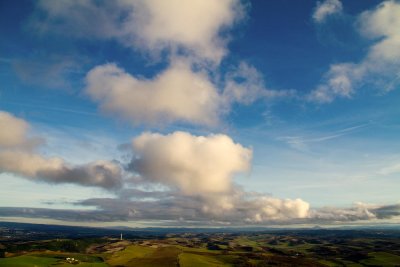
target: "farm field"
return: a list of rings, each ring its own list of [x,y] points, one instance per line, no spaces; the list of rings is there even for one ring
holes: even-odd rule
[[[217,266],[221,267],[234,266],[258,267],[269,266],[305,266],[309,267],[318,266],[368,266],[372,267],[381,266],[400,266],[400,232],[386,232],[327,230],[299,230],[297,231],[252,232],[168,233],[138,237],[130,237],[122,241],[117,238],[108,236],[92,238],[70,239],[72,238],[37,240],[0,240],[0,267],[23,267],[34,266],[38,267],[57,266],[101,267],[111,266],[120,267],[177,266],[184,267]]]
[[[0,267],[8,267],[12,266],[18,267],[33,266],[38,267],[57,266],[61,267],[68,266],[91,267],[103,267],[110,266],[101,261],[95,262],[97,261],[86,261],[82,260],[75,264],[71,264],[65,261],[66,257],[57,256],[51,253],[47,254],[40,255],[26,255],[6,258],[4,259],[0,259]]]

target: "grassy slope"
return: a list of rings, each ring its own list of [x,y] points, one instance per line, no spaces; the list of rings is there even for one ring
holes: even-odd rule
[[[146,257],[145,257],[138,259],[134,259],[130,261],[128,266],[133,266],[148,267],[157,266],[161,267],[166,266],[177,266],[178,264],[178,256],[182,251],[175,247],[172,246],[168,247],[164,247],[158,248],[151,254]]]
[[[242,251],[223,251],[209,250],[205,247],[198,248],[194,248],[176,245],[153,247],[138,245],[130,245],[122,251],[104,254],[87,254],[73,253],[53,252],[49,251],[43,252],[33,252],[20,256],[0,259],[0,267],[12,266],[17,267],[33,266],[42,267],[48,266],[57,267],[67,266],[90,267],[123,266],[139,266],[143,267],[152,266],[175,266],[179,265],[184,267],[187,266],[232,266],[249,253]],[[359,263],[352,262],[341,259],[331,260],[320,258],[318,262],[327,266],[341,266],[340,262],[350,267],[355,267],[368,265],[385,266],[397,266],[400,262],[400,256],[383,252],[369,253],[370,258],[363,260]],[[266,246],[276,248],[286,252],[293,250],[307,254],[307,249],[315,245],[312,244],[302,244],[291,246],[286,242],[281,242],[277,245],[270,245],[260,241],[244,237],[238,237],[233,241],[240,246],[251,246],[261,251],[261,246]],[[73,257],[80,260],[80,263],[76,265],[68,264],[64,261],[66,257]],[[248,260],[255,265],[263,261],[257,258],[253,258]],[[271,253],[263,251],[262,255],[266,256]],[[106,258],[106,264],[102,259]]]
[[[53,258],[39,257],[31,256],[23,255],[25,256],[21,256],[6,258],[1,258],[0,261],[0,267],[11,267],[9,266],[18,267],[36,266],[39,267],[46,267],[51,265],[57,263],[58,259]]]
[[[241,246],[250,246],[255,247],[255,248],[259,246],[259,243],[253,240],[252,240],[245,236],[241,236],[243,237],[239,237],[234,240],[234,242]]]
[[[155,249],[147,247],[136,245],[131,245],[133,246],[129,246],[123,250],[118,252],[113,253],[107,261],[111,266],[118,265],[124,265],[126,264],[134,258],[142,258],[147,256],[151,254],[155,251]]]
[[[220,255],[220,251],[211,251],[204,248],[191,248],[180,246],[171,246],[155,248],[148,247],[137,245],[133,245],[126,248],[125,250],[110,255],[106,262],[112,266],[122,265],[125,266],[139,266],[143,267],[150,266],[176,266],[178,263],[182,266],[233,266],[227,262],[231,261],[237,256],[224,255],[226,256]]]
[[[107,262],[109,264],[112,266],[120,265],[129,266],[139,266],[143,267],[150,266],[176,266],[178,261],[178,255],[182,252],[180,249],[173,246],[164,247],[156,248],[145,247],[145,246],[134,245],[128,247],[124,250],[111,255]]]
[[[400,256],[384,252],[376,252],[374,253],[369,253],[369,257],[370,255],[372,258],[361,261],[361,263],[370,265],[393,266],[398,266],[400,263]]]
[[[11,267],[9,266],[18,267],[30,267],[34,266],[39,267],[55,266],[62,267],[67,266],[90,267],[107,267],[108,265],[103,262],[96,256],[91,256],[83,254],[71,253],[59,253],[50,252],[46,253],[32,253],[28,255],[19,256],[15,257],[4,258],[0,259],[0,267]],[[73,257],[81,261],[80,263],[75,265],[66,263],[64,260],[67,257]]]
[[[179,260],[180,266],[185,267],[193,267],[212,266],[210,267],[217,266],[221,266],[219,267],[228,266],[232,266],[216,259],[215,257],[211,256],[200,255],[188,253],[181,253],[179,256]]]
[[[177,245],[175,247],[179,248],[180,249],[184,252],[202,253],[215,254],[220,254],[220,251],[216,250],[209,250],[206,248],[205,247],[199,248],[186,247]]]

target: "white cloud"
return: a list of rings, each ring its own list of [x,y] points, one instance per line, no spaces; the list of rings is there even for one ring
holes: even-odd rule
[[[366,11],[361,14],[358,19],[359,29],[365,36],[376,40],[374,44],[370,46],[367,54],[359,63],[341,63],[332,65],[325,77],[325,81],[318,86],[308,97],[309,100],[322,103],[331,102],[337,97],[341,97],[350,98],[360,86],[368,85],[372,85],[380,91],[383,92],[392,90],[399,83],[400,67],[400,31],[398,30],[400,26],[400,3],[393,1],[385,1],[372,10]]]
[[[220,34],[221,30],[232,25],[237,19],[242,17],[242,9],[240,1],[236,0],[222,0],[218,1],[208,0],[194,0],[190,1],[178,0],[167,1],[159,0],[144,0],[142,1],[128,1],[133,7],[128,21],[124,23],[125,31],[133,34],[134,38],[133,42],[139,43],[139,46],[146,49],[157,50],[166,47],[172,50],[182,47],[188,50],[195,55],[218,62],[226,53],[225,41]]]
[[[138,78],[113,64],[100,65],[94,68],[87,74],[87,93],[105,111],[136,124],[151,124],[181,122],[209,126],[217,124],[221,115],[229,111],[232,103],[249,104],[260,98],[268,99],[293,95],[292,91],[285,90],[277,91],[265,88],[262,76],[254,67],[242,62],[238,68],[224,76],[218,69],[219,63],[228,52],[227,45],[229,39],[228,30],[245,16],[245,5],[239,0],[194,0],[190,1],[180,0],[165,1],[161,0],[123,0],[100,2],[94,0],[80,1],[58,1],[40,0],[37,5],[37,10],[30,22],[32,27],[42,32],[61,33],[81,38],[115,39],[136,51],[144,51],[153,55],[164,55],[170,66],[151,79]]]
[[[222,97],[227,104],[229,105],[234,102],[245,104],[250,104],[259,99],[270,99],[280,97],[286,97],[294,95],[295,92],[292,90],[272,90],[265,88],[265,83],[262,74],[254,67],[245,62],[241,62],[237,68],[230,72],[228,72],[225,78],[225,86]]]
[[[31,145],[33,139],[28,139],[27,132],[29,125],[27,122],[12,115],[6,112],[0,111],[0,128],[8,130],[0,134],[0,172],[12,173],[30,179],[52,183],[74,183],[89,186],[97,186],[109,189],[120,187],[122,182],[122,170],[117,164],[107,161],[97,161],[81,165],[70,165],[60,158],[53,157],[51,158],[46,158],[36,153]]]
[[[0,132],[0,147],[10,147],[23,145],[26,141],[26,133],[28,128],[28,124],[23,120],[16,117],[4,111],[0,111],[0,129],[2,129]]]
[[[322,2],[317,2],[317,5],[312,16],[313,20],[317,23],[322,23],[330,16],[341,13],[343,9],[342,3],[338,0],[326,0]]]
[[[137,158],[134,158],[131,164],[132,168],[142,176],[151,181],[157,182],[178,188],[183,193],[189,195],[204,195],[210,193],[226,193],[232,191],[232,176],[236,173],[247,171],[250,167],[250,163],[252,155],[252,151],[236,143],[229,137],[225,135],[196,136],[183,132],[175,132],[168,135],[162,135],[154,133],[145,133],[137,137],[133,141],[133,148]]]
[[[392,63],[399,63],[400,57],[400,3],[396,1],[385,1],[379,5],[376,9],[364,12],[359,16],[360,29],[363,34],[368,37],[379,40],[376,44],[372,46],[368,55],[369,59],[373,63],[377,61],[379,62]]]
[[[181,121],[204,125],[214,125],[218,122],[219,116],[219,98],[217,90],[210,81],[206,73],[202,71],[193,71],[190,65],[182,61],[174,61],[168,69],[158,75],[151,80],[137,78],[127,73],[113,64],[109,64],[98,66],[90,71],[87,76],[87,86],[86,91],[92,99],[100,103],[101,110],[117,115],[134,123],[148,123],[152,124]]]
[[[380,169],[377,173],[383,175],[389,175],[393,174],[398,173],[400,172],[400,163],[395,164],[391,165],[390,165]]]
[[[53,157],[51,158],[45,158],[37,154],[29,153],[21,151],[0,151],[0,171],[21,175],[30,179],[52,183],[73,183],[88,186],[98,186],[107,189],[113,189],[121,186],[121,170],[118,165],[107,161],[98,161],[83,165],[73,166],[66,163],[62,159]]]
[[[231,138],[225,135],[194,136],[184,132],[177,132],[167,135],[145,133],[133,140],[134,157],[130,165],[130,170],[140,175],[145,182],[152,183],[159,183],[168,187],[175,192],[170,198],[175,200],[172,205],[179,210],[191,202],[190,214],[196,214],[196,219],[201,220],[205,218],[228,222],[243,222],[260,223],[269,221],[286,220],[296,218],[304,218],[308,216],[309,204],[301,199],[280,199],[259,194],[249,193],[236,186],[233,180],[235,174],[249,170],[252,154],[251,150],[233,142]],[[190,216],[184,213],[180,216]]]
[[[329,102],[333,101],[335,97],[342,97],[349,98],[353,95],[354,91],[354,81],[359,79],[364,75],[363,70],[354,64],[348,63],[339,64],[331,65],[330,70],[325,75],[326,82],[322,84],[315,90],[309,95],[309,99],[313,101],[322,102]]]
[[[185,197],[173,199],[169,198],[152,201],[135,201],[124,199],[102,198],[91,198],[75,203],[79,205],[97,207],[93,210],[72,210],[4,207],[0,207],[0,215],[6,217],[50,218],[70,222],[116,222],[121,223],[121,221],[129,222],[141,220],[167,223],[171,225],[199,225],[203,226],[208,225],[216,226],[221,224],[226,225],[285,225],[308,224],[333,225],[337,226],[342,223],[347,224],[351,222],[376,223],[380,220],[396,222],[400,215],[400,204],[384,205],[373,205],[361,203],[355,203],[351,208],[340,208],[326,207],[318,209],[309,209],[309,204],[299,199],[291,200],[282,200],[271,198],[259,202],[262,207],[251,204],[242,203],[234,212],[227,213],[221,210],[214,214],[204,214],[199,207],[198,202],[192,198]]]
[[[87,84],[86,91],[91,98],[100,104],[100,108],[107,113],[112,114],[129,121],[134,124],[163,124],[177,121],[200,125],[213,126],[219,122],[221,116],[227,113],[233,103],[250,104],[259,99],[267,100],[282,97],[291,97],[296,93],[292,90],[271,90],[264,87],[264,81],[262,75],[253,67],[243,62],[234,70],[226,74],[224,81],[224,89],[220,92],[207,73],[202,69],[194,71],[192,61],[179,58],[175,58],[167,69],[151,79],[138,78],[129,74],[114,64],[107,64],[95,67],[88,73],[86,78]]]
[[[365,220],[369,220],[378,218],[383,217],[387,217],[380,211],[387,209],[387,206],[369,205],[361,202],[357,202],[352,207],[348,208],[344,208],[326,207],[315,210],[311,213],[311,217],[318,220],[325,221],[335,222],[336,221],[346,221]]]
[[[268,197],[263,196],[256,199],[251,202],[247,210],[247,214],[246,221],[254,223],[259,223],[269,221],[285,221],[290,220],[295,218],[297,219],[308,218],[310,210],[310,204],[300,199],[283,199]]]
[[[221,36],[221,32],[242,18],[244,14],[242,3],[238,0],[193,0],[189,1],[181,0],[172,0],[168,1],[158,0],[122,0],[98,3],[100,2],[92,0],[84,1],[62,1],[43,0],[38,3],[39,12],[31,21],[32,27],[43,32],[49,31],[60,32],[83,38],[92,37],[106,39],[116,39],[125,45],[141,49],[152,53],[161,51],[165,49],[174,53],[178,50],[183,48],[186,53],[218,63],[227,52],[226,47],[227,39]]]

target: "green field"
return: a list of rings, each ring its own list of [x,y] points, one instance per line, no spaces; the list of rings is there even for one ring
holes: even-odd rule
[[[205,248],[193,248],[181,246],[164,246],[156,248],[149,247],[138,245],[132,245],[121,251],[108,256],[106,261],[109,265],[114,266],[120,265],[123,266],[144,266],[142,267],[151,266],[175,266],[179,263],[180,266],[232,266],[234,265],[227,263],[232,261],[238,256],[222,255],[220,251],[212,251]]]
[[[215,254],[220,254],[220,251],[210,250],[209,250],[205,247],[196,248],[180,246],[174,246],[180,249],[184,252],[202,253]]]
[[[185,234],[164,238],[133,239],[121,241],[114,238],[71,240],[51,240],[8,243],[0,247],[3,251],[4,258],[0,258],[0,267],[70,267],[74,266],[83,267],[148,267],[157,266],[161,267],[174,266],[186,267],[217,266],[223,267],[236,266],[259,267],[263,266],[298,267],[323,267],[346,266],[351,267],[394,266],[400,266],[400,238],[389,237],[384,239],[380,232],[378,238],[353,238],[343,237],[327,232],[325,237],[293,235],[275,235],[258,233],[242,234]],[[70,264],[66,262],[66,257],[78,259],[78,264]]]
[[[367,265],[382,266],[399,266],[400,264],[400,256],[384,252],[377,252],[373,253],[369,253],[370,258],[362,261],[360,262]]]
[[[25,267],[30,266],[45,267],[53,265],[57,263],[59,259],[53,258],[38,257],[23,255],[25,256],[20,256],[0,259],[0,266],[3,267],[12,267],[10,266],[17,267]]]
[[[219,260],[212,256],[199,255],[190,253],[183,253],[179,255],[179,260],[180,266],[185,267],[198,267],[209,266],[213,267],[220,266],[220,267],[227,266],[232,266],[232,265],[219,261]]]
[[[0,258],[0,267],[37,267],[46,267],[50,266],[59,267],[69,266],[90,267],[107,267],[108,265],[103,262],[97,257],[79,254],[68,254],[46,253],[39,253],[41,254],[32,253],[32,254],[20,256],[5,258]],[[73,257],[79,260],[79,264],[70,264],[64,261],[66,257]]]
[[[234,240],[238,245],[244,246],[248,246],[257,247],[259,246],[259,243],[256,241],[252,240],[247,237],[240,237]]]
[[[232,260],[232,256],[224,255],[220,255],[220,251],[211,251],[204,248],[189,248],[181,246],[171,246],[151,247],[139,245],[129,245],[124,250],[113,253],[104,254],[106,261],[105,263],[99,256],[76,253],[42,252],[34,252],[21,256],[11,257],[0,259],[0,267],[29,267],[34,266],[39,267],[56,266],[60,267],[67,266],[92,267],[119,266],[138,266],[142,267],[153,266],[177,266],[179,261],[180,266],[233,266],[225,262],[226,258]],[[79,264],[70,264],[65,262],[65,257],[73,257],[79,260]]]
[[[110,254],[108,260],[107,258],[107,262],[111,265],[124,265],[126,264],[133,259],[146,257],[147,256],[153,253],[155,249],[147,247],[136,245],[126,247],[123,251],[116,252],[111,255]]]
[[[136,245],[127,247],[125,250],[115,253],[107,259],[107,263],[113,266],[121,265],[126,266],[139,266],[143,267],[152,266],[176,266],[178,262],[178,255],[182,252],[179,248],[172,246],[161,247],[155,248],[147,247]]]

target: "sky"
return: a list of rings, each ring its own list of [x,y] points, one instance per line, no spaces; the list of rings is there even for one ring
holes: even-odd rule
[[[332,225],[369,225],[398,223],[400,218],[400,107],[400,1],[309,0],[297,1],[281,0],[261,1],[239,0],[133,0],[95,1],[7,0],[0,3],[0,220],[8,221],[98,226],[218,227]]]

